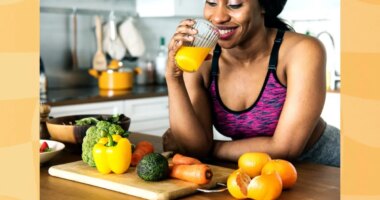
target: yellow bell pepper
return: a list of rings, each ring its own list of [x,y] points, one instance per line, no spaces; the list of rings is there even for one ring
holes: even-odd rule
[[[97,143],[99,143],[105,145],[108,143],[108,137],[102,137],[102,139],[101,137]],[[118,142],[122,137],[122,136],[117,134],[113,134],[112,137],[112,138],[114,142]]]
[[[94,146],[92,151],[94,160],[98,171],[103,174],[107,174],[113,172],[117,174],[121,174],[126,172],[130,166],[132,153],[131,148],[131,144],[127,138],[123,138],[119,135],[108,135],[107,138],[101,138],[95,146]],[[117,142],[117,144],[114,143]]]

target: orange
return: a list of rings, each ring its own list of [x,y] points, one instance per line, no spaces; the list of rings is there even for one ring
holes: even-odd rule
[[[243,172],[239,170],[235,170],[234,172],[230,174],[227,180],[227,188],[229,192],[234,198],[239,199],[243,199],[247,198],[247,187],[251,180],[251,179],[248,175]]]
[[[239,157],[238,164],[239,168],[246,173],[252,178],[256,176],[261,174],[261,171],[263,167],[267,162],[271,160],[270,156],[268,154],[259,152],[249,152],[243,154]]]
[[[285,189],[290,188],[296,183],[297,179],[297,173],[296,169],[292,163],[288,161],[280,159],[270,160],[262,169],[262,174],[270,174],[274,172],[277,172],[280,176],[282,180],[283,188]]]
[[[252,199],[259,200],[272,200],[276,199],[281,195],[282,191],[282,184],[280,176],[277,173],[273,173],[268,175],[264,174],[257,176],[251,180],[251,181],[248,186],[248,194],[247,196]]]

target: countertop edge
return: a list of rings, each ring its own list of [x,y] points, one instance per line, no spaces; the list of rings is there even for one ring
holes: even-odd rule
[[[164,93],[160,94],[143,94],[135,95],[123,96],[103,97],[94,97],[83,99],[77,99],[67,100],[55,102],[47,102],[45,103],[51,106],[61,106],[76,105],[92,103],[99,103],[106,102],[123,100],[127,100],[136,99],[145,98],[162,97],[167,96],[167,93]]]
[[[130,90],[110,90],[106,91],[104,90],[100,90],[96,87],[86,88],[79,88],[57,89],[51,89],[45,94],[40,96],[40,100],[41,104],[46,104],[52,106],[65,106],[83,104],[108,102],[112,101],[129,100],[135,99],[146,98],[163,97],[168,95],[167,87],[164,85],[147,85],[145,86],[137,86]]]

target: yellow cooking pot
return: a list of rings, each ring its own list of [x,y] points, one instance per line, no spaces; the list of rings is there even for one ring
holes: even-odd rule
[[[130,69],[130,71],[121,69],[110,69],[102,71],[100,71],[93,69],[89,69],[89,74],[98,79],[98,85],[100,89],[111,90],[120,90],[131,89],[133,86],[133,73]]]

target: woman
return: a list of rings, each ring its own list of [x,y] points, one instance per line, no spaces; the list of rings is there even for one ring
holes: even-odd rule
[[[326,124],[320,117],[325,98],[325,73],[326,55],[322,44],[317,39],[289,31],[290,27],[277,18],[287,0],[206,0],[204,11],[204,17],[218,27],[221,35],[213,54],[212,60],[205,61],[199,70],[194,73],[183,73],[175,64],[174,56],[184,42],[193,40],[197,31],[191,28],[194,22],[190,20],[185,20],[180,23],[169,45],[169,51],[166,78],[169,94],[169,109],[171,130],[164,135],[164,144],[168,150],[172,144],[176,144],[176,150],[186,154],[201,157],[213,156],[220,159],[235,161],[245,152],[266,152],[273,158],[307,161],[334,166],[340,166],[340,135],[339,130]],[[231,137],[233,141],[213,141],[213,124],[221,134]]]

